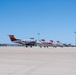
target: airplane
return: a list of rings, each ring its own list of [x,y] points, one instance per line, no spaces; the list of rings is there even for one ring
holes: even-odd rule
[[[63,47],[63,45],[60,41],[56,41],[56,44],[55,42],[56,47]]]
[[[45,41],[45,39],[41,39],[41,41],[36,43],[38,44],[37,45],[40,47],[48,47],[46,48],[51,47],[56,47],[54,43],[53,44],[53,40],[51,40],[48,42]]]
[[[33,39],[35,38],[29,38],[32,40],[28,41],[24,41],[20,39],[17,39],[13,36],[15,35],[8,35],[11,41],[15,43],[22,44],[22,45],[27,47],[30,46],[31,47],[36,45],[36,40]]]
[[[57,47],[75,47],[71,44],[61,43],[60,41],[56,41],[56,43],[55,43]]]
[[[59,41],[55,41],[57,42],[56,45],[58,47],[75,47],[71,44],[62,43]]]
[[[70,44],[63,43],[63,46],[66,47],[74,47],[74,45]]]

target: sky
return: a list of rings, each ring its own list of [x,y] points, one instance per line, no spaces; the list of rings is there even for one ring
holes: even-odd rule
[[[38,40],[38,33],[40,33],[39,38],[40,39],[46,39],[46,41],[52,40],[56,41],[58,40],[63,43],[70,43],[75,44],[75,33],[74,33],[76,30],[76,0],[0,0],[0,43],[11,43],[11,42],[8,36],[10,34],[15,35],[16,38],[24,40],[25,39],[30,39],[28,38],[33,37]]]

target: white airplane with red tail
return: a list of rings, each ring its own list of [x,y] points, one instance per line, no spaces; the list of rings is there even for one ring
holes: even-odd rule
[[[27,47],[30,46],[31,47],[36,45],[36,40],[33,39],[35,38],[30,38],[30,41],[25,41],[27,40],[24,41],[20,39],[17,39],[13,36],[15,35],[9,35],[9,37],[12,42],[21,44]]]

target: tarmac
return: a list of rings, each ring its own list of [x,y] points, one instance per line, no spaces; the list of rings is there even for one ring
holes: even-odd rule
[[[60,48],[62,47],[54,48],[51,47],[47,48],[43,48],[35,47],[31,48],[21,47],[0,47],[0,75],[76,75],[76,47],[66,47]]]

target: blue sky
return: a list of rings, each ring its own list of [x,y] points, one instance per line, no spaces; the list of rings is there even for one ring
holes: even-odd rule
[[[35,37],[33,38],[38,39],[38,37],[37,33],[40,33],[40,39],[43,38],[47,40],[48,41],[52,39],[52,40],[56,41],[58,40],[64,43],[70,43],[74,44],[75,42],[75,36],[74,31],[76,31],[76,0],[0,0],[0,43],[11,43],[11,42],[8,36],[9,34],[13,34],[14,35],[18,38],[23,39],[27,39],[31,37]]]

